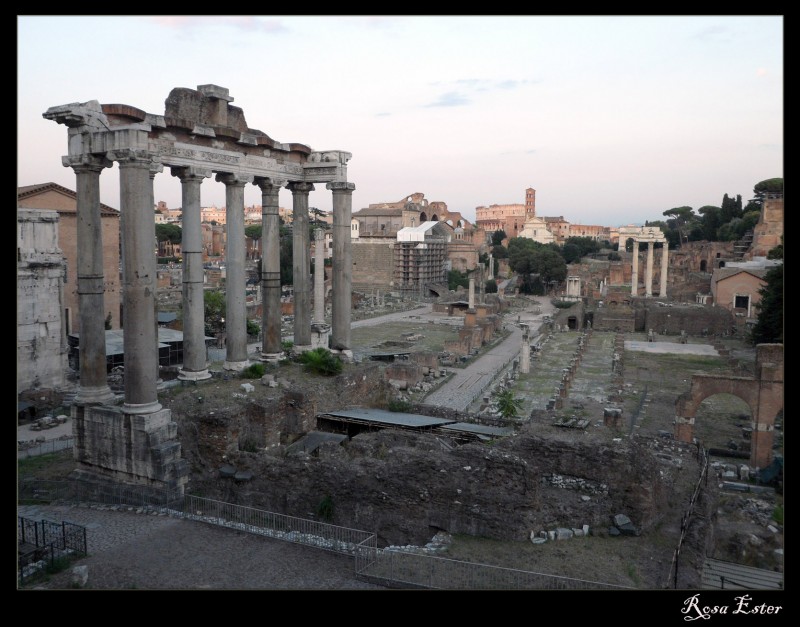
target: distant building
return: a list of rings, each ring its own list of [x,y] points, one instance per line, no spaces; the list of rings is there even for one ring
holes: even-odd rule
[[[404,239],[412,232],[404,229],[417,229],[423,225],[427,225],[422,232],[428,233],[428,238],[446,237],[443,247],[446,269],[473,270],[478,264],[478,257],[485,245],[485,234],[462,216],[460,212],[450,212],[445,203],[440,201],[429,202],[422,193],[413,193],[396,202],[375,203],[352,214],[351,228],[353,265],[353,286],[362,289],[382,287],[404,291],[418,289],[419,276],[431,277],[432,269],[439,261],[425,262],[425,266],[415,279],[407,279],[407,272],[397,271],[411,258],[406,246],[400,244],[401,234]],[[439,224],[432,232],[429,223]],[[439,250],[441,242],[437,240],[434,249]]]
[[[489,239],[494,232],[503,230],[509,239],[518,237],[529,215],[535,216],[535,190],[531,188],[526,188],[525,204],[493,204],[487,207],[483,206],[476,207],[476,225],[483,229]]]
[[[63,282],[66,265],[58,240],[58,211],[17,209],[17,393],[38,389],[56,389],[64,384],[67,353],[65,330],[63,326],[64,306],[64,295]]]
[[[753,240],[750,248],[745,255],[745,259],[751,260],[761,257],[766,257],[771,249],[781,244],[782,237],[784,232],[784,201],[782,193],[771,192],[766,195],[762,203],[761,214],[757,223],[753,230]]]
[[[35,184],[18,188],[18,208],[52,210],[58,212],[58,243],[66,263],[64,287],[64,328],[66,333],[80,332],[80,317],[77,284],[77,196],[75,192],[54,183]],[[100,205],[104,276],[103,278],[105,315],[109,317],[111,328],[120,328],[121,304],[120,260],[120,211],[101,203]],[[155,250],[155,234],[152,246]]]
[[[402,292],[420,292],[430,285],[447,284],[447,275],[450,268],[447,258],[447,245],[452,236],[450,226],[434,221],[427,221],[415,227],[405,227],[398,232],[394,253],[394,287]]]

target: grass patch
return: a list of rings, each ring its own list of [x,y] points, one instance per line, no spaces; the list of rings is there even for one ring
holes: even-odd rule
[[[254,363],[242,370],[241,374],[242,378],[251,379],[259,379],[265,374],[266,370],[265,364],[261,363]]]
[[[773,511],[772,518],[777,524],[783,525],[784,517],[784,509],[782,504],[776,506]]]

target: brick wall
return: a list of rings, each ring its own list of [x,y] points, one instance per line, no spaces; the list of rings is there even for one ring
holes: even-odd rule
[[[352,274],[352,286],[355,288],[380,287],[384,288],[391,285],[394,265],[393,249],[394,239],[384,243],[353,243],[351,248],[353,265]]]

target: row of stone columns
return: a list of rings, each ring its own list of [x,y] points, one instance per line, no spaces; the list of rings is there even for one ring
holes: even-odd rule
[[[100,173],[115,161],[119,163],[125,366],[125,394],[123,411],[136,414],[155,413],[161,408],[157,398],[158,366],[158,330],[156,314],[156,258],[154,252],[153,180],[163,168],[148,151],[126,149],[107,154],[111,159],[89,155],[64,158],[64,165],[72,167],[76,175],[78,210],[78,288],[81,323],[80,385],[75,404],[86,405],[108,404],[115,398],[107,382],[104,306],[104,279],[99,184]],[[263,335],[261,360],[276,360],[281,354],[280,320],[280,245],[278,198],[281,182],[247,175],[219,173],[215,180],[226,185],[226,370],[240,370],[248,365],[245,290],[244,185],[255,182],[261,189],[263,253],[261,278],[263,301],[262,327]],[[172,175],[180,179],[182,186],[183,218],[183,289],[184,363],[178,377],[185,380],[202,380],[210,377],[206,361],[200,187],[211,171],[190,167],[171,167]],[[351,277],[350,224],[354,183],[327,183],[333,194],[333,349],[350,350]],[[310,348],[310,277],[308,215],[308,193],[314,189],[311,183],[289,182],[288,187],[293,193],[295,314],[294,333],[295,346]]]
[[[648,241],[647,260],[645,279],[645,293],[646,297],[652,297],[653,264],[654,252],[654,241]],[[668,248],[668,243],[664,241],[662,249],[659,297],[666,298],[667,292]],[[638,295],[638,271],[639,241],[634,238],[633,243],[632,272],[632,282],[631,293],[634,297]]]

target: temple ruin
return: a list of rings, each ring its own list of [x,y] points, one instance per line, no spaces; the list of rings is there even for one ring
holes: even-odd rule
[[[182,490],[188,480],[188,465],[182,458],[175,424],[168,409],[162,408],[157,395],[158,371],[155,309],[156,259],[153,253],[154,213],[153,180],[166,166],[182,183],[184,359],[180,380],[199,381],[210,378],[205,352],[200,187],[207,177],[225,185],[227,234],[226,345],[225,369],[238,372],[248,366],[245,297],[244,186],[253,183],[262,191],[262,225],[265,255],[260,279],[264,302],[262,318],[263,342],[260,358],[264,361],[276,361],[282,353],[281,334],[278,197],[281,186],[292,191],[294,220],[295,351],[312,348],[311,285],[309,262],[308,195],[320,183],[332,192],[333,240],[331,348],[346,358],[350,357],[351,273],[350,231],[353,184],[347,181],[347,164],[352,154],[337,150],[318,152],[303,144],[277,142],[260,130],[250,128],[226,88],[211,84],[172,90],[166,100],[164,114],[153,114],[125,104],[73,103],[49,108],[42,117],[68,126],[68,154],[61,159],[64,166],[73,168],[76,176],[78,226],[78,284],[81,336],[80,384],[72,410],[77,443],[75,449],[79,474],[88,479],[109,479],[151,487]],[[120,405],[106,380],[102,238],[100,230],[100,174],[115,162],[119,165],[124,326],[124,397]]]
[[[633,239],[633,249],[631,283],[631,296],[638,296],[639,280],[638,273],[639,251],[639,243],[644,242],[648,244],[645,280],[645,297],[649,298],[653,296],[652,290],[653,274],[654,243],[662,243],[660,283],[659,296],[666,299],[667,293],[668,247],[666,238],[662,230],[658,227],[620,227],[619,232],[620,250],[624,249],[628,239]]]

